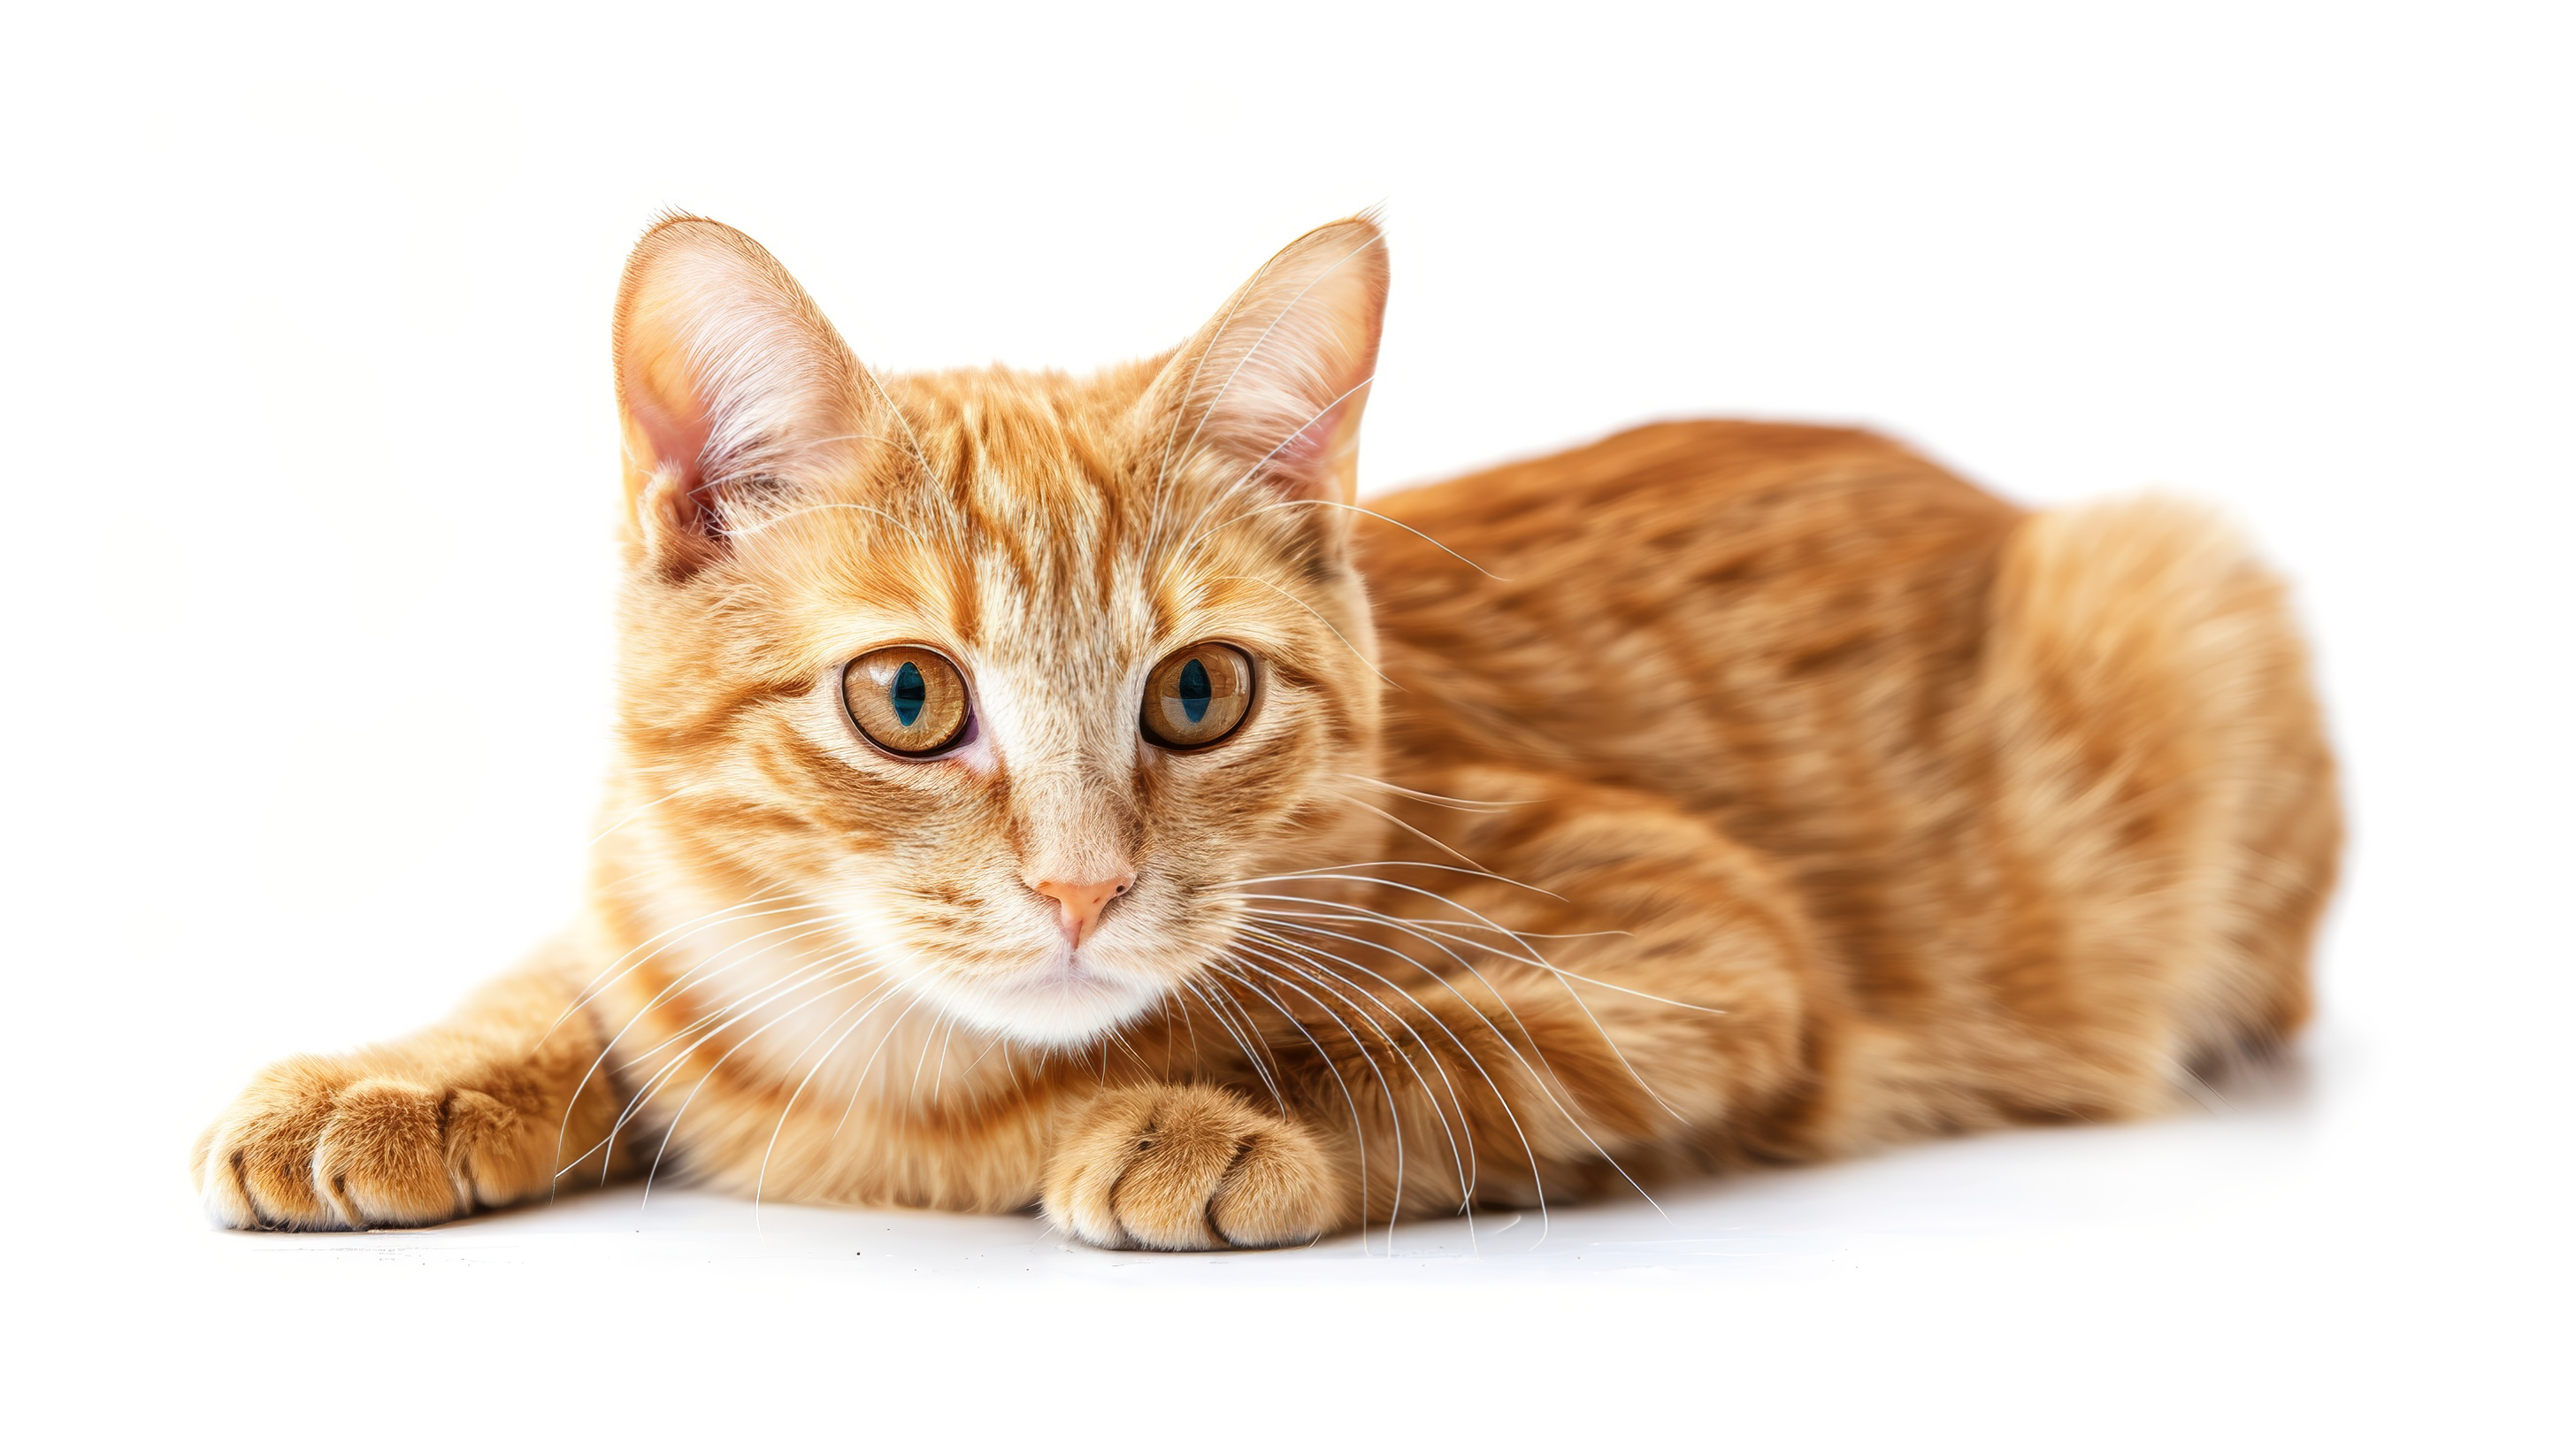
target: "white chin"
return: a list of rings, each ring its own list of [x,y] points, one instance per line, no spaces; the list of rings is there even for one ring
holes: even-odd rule
[[[1088,969],[1076,973],[1051,965],[1025,980],[985,987],[948,984],[935,987],[938,1004],[969,1023],[1036,1046],[1071,1046],[1089,1042],[1152,1007],[1162,990]]]

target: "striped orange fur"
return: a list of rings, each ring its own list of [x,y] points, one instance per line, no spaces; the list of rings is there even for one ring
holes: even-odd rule
[[[2284,1038],[2307,1014],[2306,955],[2340,845],[2332,763],[2279,583],[2202,513],[2154,499],[2028,514],[1867,433],[1721,422],[1662,425],[1357,507],[1354,467],[1388,277],[1381,233],[1367,217],[1319,228],[1282,251],[1180,349],[1093,375],[870,372],[766,250],[716,222],[675,216],[640,242],[619,294],[615,356],[628,455],[617,767],[582,921],[447,1022],[397,1044],[270,1068],[201,1138],[194,1164],[205,1206],[227,1225],[326,1229],[430,1221],[650,1168],[773,1199],[1006,1210],[1029,1206],[1098,1245],[1185,1248],[1278,1244],[1390,1218],[1577,1197],[1721,1166],[1825,1157],[1932,1132],[2154,1113],[2213,1061]],[[958,726],[913,753],[868,730],[850,686],[913,689],[861,700]],[[1171,735],[1222,703],[1218,741]],[[920,666],[844,671],[881,648]]]

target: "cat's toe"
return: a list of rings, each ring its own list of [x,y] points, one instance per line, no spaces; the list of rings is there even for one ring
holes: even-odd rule
[[[486,1140],[509,1127],[505,1109],[479,1092],[435,1089],[407,1081],[343,1077],[317,1061],[296,1060],[266,1071],[200,1138],[192,1165],[201,1201],[214,1221],[232,1228],[322,1230],[429,1224],[460,1216],[477,1202],[475,1170]]]
[[[232,1228],[330,1229],[350,1226],[313,1187],[310,1161],[328,1119],[339,1080],[324,1067],[308,1060],[291,1060],[263,1072],[200,1137],[192,1164],[202,1205],[216,1222]]]
[[[1080,1239],[1105,1247],[1181,1250],[1272,1246],[1310,1241],[1340,1225],[1344,1191],[1330,1155],[1310,1131],[1217,1088],[1189,1087],[1121,1089],[1096,1099],[1071,1128],[1051,1160],[1043,1201],[1047,1217]]]

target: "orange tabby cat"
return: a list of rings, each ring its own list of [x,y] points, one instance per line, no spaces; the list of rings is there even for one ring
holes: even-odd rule
[[[1355,446],[1388,279],[1380,231],[1363,217],[1289,245],[1177,352],[1085,378],[991,370],[895,378],[864,369],[786,270],[740,232],[681,216],[647,234],[625,272],[614,328],[628,510],[616,775],[589,905],[578,928],[436,1027],[394,1045],[272,1066],[207,1130],[194,1159],[204,1205],[226,1225],[322,1229],[425,1223],[655,1166],[772,1199],[1006,1210],[1029,1206],[1094,1244],[1182,1249],[1278,1244],[1404,1216],[1568,1198],[1749,1160],[1811,1159],[1932,1132],[2155,1112],[2208,1061],[2294,1030],[2309,1008],[2304,959],[2339,849],[2332,765],[2280,585],[2204,516],[2160,501],[2027,514],[1864,432],[1727,422],[1649,426],[1574,452],[1353,506]]]

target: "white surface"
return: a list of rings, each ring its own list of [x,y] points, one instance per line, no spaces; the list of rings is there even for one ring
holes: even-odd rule
[[[7,638],[8,1135],[10,1414],[61,1431],[390,1434],[922,1432],[1304,1438],[1386,1430],[1939,1437],[2542,1437],[2568,1428],[2569,639],[2575,129],[2563,9],[2158,7],[2112,21],[2052,7],[1506,12],[982,12],[953,22],[723,7],[532,18],[518,11],[20,20],[0,116],[9,138]],[[617,1193],[422,1233],[314,1238],[214,1234],[196,1222],[180,1166],[195,1129],[257,1063],[412,1027],[562,919],[577,888],[605,721],[613,449],[604,321],[624,245],[665,204],[734,220],[777,249],[876,364],[1090,364],[1176,341],[1271,249],[1310,223],[1386,200],[1398,285],[1365,460],[1380,487],[1674,413],[1869,419],[2035,502],[2163,483],[2224,500],[2301,586],[2349,773],[2356,839],[2321,963],[2325,1011],[2302,1074],[2167,1124],[1973,1139],[1556,1215],[1430,1226],[1279,1254],[1151,1259],[1067,1248],[1029,1219],[765,1210],[681,1192]]]

